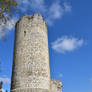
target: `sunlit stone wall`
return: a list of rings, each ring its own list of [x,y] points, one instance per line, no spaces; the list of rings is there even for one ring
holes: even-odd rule
[[[49,60],[48,45],[47,28],[45,21],[43,19],[40,14],[36,14],[34,15],[26,15],[24,16],[17,22],[16,27],[15,40],[14,55],[13,68],[12,79],[11,88],[11,92],[50,92],[50,77]]]

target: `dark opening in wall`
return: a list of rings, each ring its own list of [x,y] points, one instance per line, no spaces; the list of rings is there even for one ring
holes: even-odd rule
[[[24,36],[26,36],[26,31],[24,31]]]

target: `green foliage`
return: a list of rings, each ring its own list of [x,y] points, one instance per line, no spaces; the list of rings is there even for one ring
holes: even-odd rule
[[[10,14],[12,16],[13,15],[13,11],[14,11],[18,10],[16,8],[17,4],[16,0],[0,0],[0,13],[5,13],[3,12]]]
[[[1,29],[2,25],[4,25],[9,21],[11,16],[13,16],[14,12],[18,11],[17,10],[16,8],[18,4],[17,4],[16,0],[0,0],[0,26],[1,30],[2,28]],[[9,16],[6,16],[7,15]]]

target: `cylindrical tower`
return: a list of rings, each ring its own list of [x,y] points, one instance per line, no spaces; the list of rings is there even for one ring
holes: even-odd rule
[[[50,92],[50,77],[49,60],[48,45],[47,28],[46,24],[41,15],[40,14],[36,14],[34,15],[26,15],[21,18],[17,23],[16,25],[15,40],[14,58],[13,67],[12,79],[11,88],[11,92]]]

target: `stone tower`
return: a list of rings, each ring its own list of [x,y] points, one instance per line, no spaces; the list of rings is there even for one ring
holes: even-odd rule
[[[15,40],[14,58],[13,67],[12,77],[11,88],[11,92],[51,92],[55,87],[53,86],[55,82],[50,80],[50,76],[49,61],[48,45],[47,28],[46,24],[41,15],[40,14],[36,14],[34,15],[26,15],[21,18],[17,23],[16,25]],[[62,91],[58,91],[56,92],[60,92]],[[56,87],[58,88],[57,84]]]

